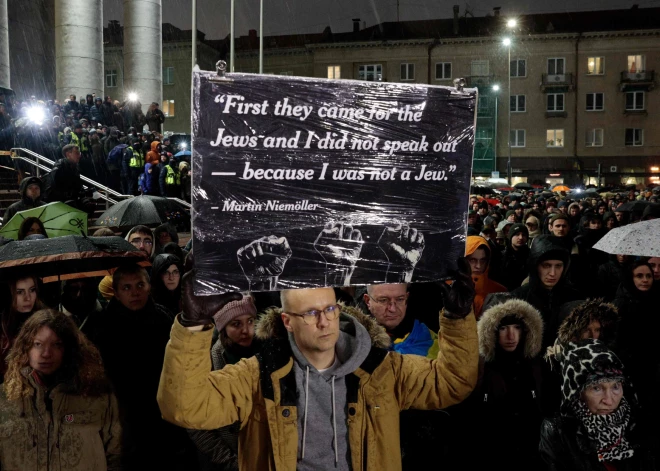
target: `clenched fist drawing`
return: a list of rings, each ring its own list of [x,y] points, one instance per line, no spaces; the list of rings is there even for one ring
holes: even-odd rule
[[[331,285],[340,286],[348,286],[361,252],[363,244],[362,234],[359,230],[348,224],[333,222],[328,222],[317,238],[314,243],[315,250],[322,256],[326,264],[325,277],[327,286]]]
[[[262,237],[239,249],[237,252],[238,261],[244,273],[250,284],[250,290],[260,291],[261,290],[276,290],[279,277],[283,271],[287,261],[292,255],[292,251],[285,237],[278,237],[274,235]]]
[[[389,263],[387,281],[411,282],[413,273],[415,267],[421,258],[425,245],[423,234],[416,229],[412,228],[404,221],[394,220],[391,225],[386,227],[378,241],[378,245],[385,255]]]

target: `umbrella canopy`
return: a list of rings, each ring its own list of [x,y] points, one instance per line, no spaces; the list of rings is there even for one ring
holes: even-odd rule
[[[557,192],[566,192],[570,191],[570,188],[566,186],[562,185],[559,185],[552,188],[552,191]]]
[[[646,206],[653,203],[643,200],[637,201],[631,201],[623,204],[615,209],[616,212],[643,212]]]
[[[174,155],[175,157],[190,156],[192,152],[185,150],[179,152]]]
[[[602,193],[600,193],[600,197],[601,196],[605,198],[612,198],[617,195],[616,194],[608,191]]]
[[[491,188],[480,186],[471,186],[470,191],[471,194],[476,195],[485,195],[492,194],[493,192]]]
[[[531,189],[535,188],[530,184],[525,182],[521,182],[514,185],[514,187],[518,189]]]
[[[660,218],[628,225],[610,230],[593,248],[612,254],[653,257],[660,257],[660,228]]]
[[[100,226],[122,228],[132,227],[136,225],[156,226],[167,222],[171,222],[175,225],[179,222],[185,222],[189,220],[186,210],[176,202],[167,198],[143,195],[125,200],[113,206],[103,213],[97,220],[96,224]]]
[[[64,236],[59,238],[49,239],[16,241],[10,242],[0,247],[0,280],[14,279],[18,276],[34,274],[40,277],[58,277],[62,280],[81,277],[107,275],[109,270],[126,263],[137,263],[149,265],[147,255],[120,237],[100,237]]]
[[[24,220],[31,217],[35,217],[41,220],[49,238],[62,237],[60,236],[87,234],[87,229],[88,217],[86,213],[60,202],[53,202],[46,205],[16,213],[0,230],[0,235],[6,238],[18,239],[18,234],[20,227]]]
[[[567,196],[576,199],[592,198],[596,198],[600,197],[600,194],[594,189],[587,189],[589,190],[580,191],[576,191],[574,190],[568,193]]]
[[[503,187],[499,187],[496,189],[500,191],[504,191],[509,192],[514,191],[514,188],[509,186],[501,186]]]

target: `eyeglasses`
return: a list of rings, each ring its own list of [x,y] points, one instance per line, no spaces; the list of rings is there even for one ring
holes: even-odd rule
[[[310,310],[304,313],[294,313],[288,312],[286,313],[294,316],[301,317],[306,325],[312,325],[317,324],[320,317],[323,312],[327,320],[332,321],[336,320],[339,316],[341,312],[341,306],[337,304],[329,306],[322,310]]]
[[[377,304],[388,307],[393,304],[395,307],[401,307],[406,304],[407,300],[407,296],[401,296],[396,298],[389,298],[385,297],[379,298],[373,298],[371,300]]]
[[[135,238],[130,241],[131,244],[135,246],[138,246],[142,244],[145,245],[153,245],[153,241],[151,239],[145,238],[143,239],[139,238]]]

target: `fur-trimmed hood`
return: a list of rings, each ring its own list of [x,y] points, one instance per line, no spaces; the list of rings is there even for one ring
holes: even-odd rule
[[[522,300],[516,299],[511,299],[505,302],[491,307],[484,312],[477,325],[479,341],[479,348],[481,356],[488,362],[495,360],[497,341],[497,330],[500,323],[506,316],[514,316],[521,320],[525,327],[524,346],[524,356],[531,359],[537,356],[541,350],[543,335],[543,321],[539,311],[530,304]]]
[[[580,341],[582,332],[586,330],[591,321],[597,321],[601,324],[600,340],[606,344],[609,348],[613,347],[620,318],[617,307],[610,303],[606,303],[602,298],[583,301],[578,301],[568,304],[575,304],[569,315],[565,318],[560,327],[558,333],[558,341],[563,344]]]
[[[340,321],[344,316],[348,316],[352,317],[366,329],[371,339],[372,346],[384,349],[388,349],[391,343],[391,339],[387,334],[385,330],[376,320],[359,309],[354,307],[346,306],[342,304]],[[271,307],[265,310],[259,318],[255,327],[255,335],[259,340],[280,339],[286,339],[288,335],[281,318],[282,308]]]

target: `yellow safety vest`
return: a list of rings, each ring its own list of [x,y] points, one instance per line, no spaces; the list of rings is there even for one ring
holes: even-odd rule
[[[180,185],[180,174],[174,171],[170,165],[166,165],[167,174],[166,175],[165,181],[166,185]]]
[[[81,153],[89,151],[88,150],[88,148],[86,144],[86,140],[83,139],[79,137],[73,132],[71,134],[71,141],[70,143],[78,146],[81,152]]]
[[[136,168],[143,168],[144,166],[144,158],[141,152],[129,146],[128,149],[131,149],[132,153],[132,156],[129,163],[129,167]]]

